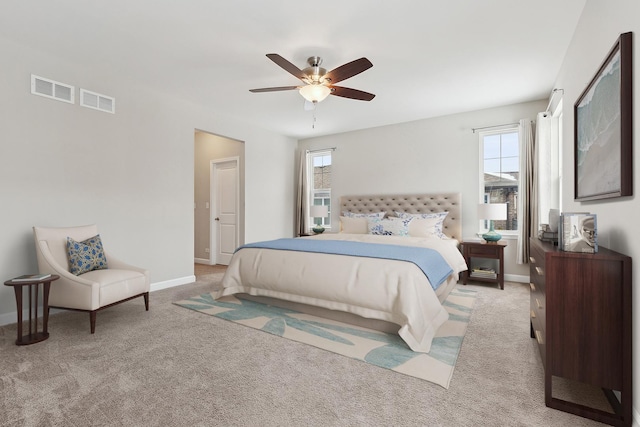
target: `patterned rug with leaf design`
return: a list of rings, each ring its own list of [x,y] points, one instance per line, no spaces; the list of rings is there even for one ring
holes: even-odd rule
[[[275,335],[310,345],[414,377],[429,381],[448,388],[476,298],[476,291],[456,286],[442,304],[449,313],[449,319],[439,328],[429,353],[414,353],[398,335],[380,332],[286,309],[228,296],[215,301],[210,293],[173,303],[180,306],[247,326]]]

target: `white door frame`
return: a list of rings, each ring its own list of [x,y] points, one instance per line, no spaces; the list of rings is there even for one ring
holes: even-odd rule
[[[233,162],[235,163],[236,193],[236,242],[240,242],[239,237],[240,224],[239,220],[240,216],[239,208],[240,198],[239,168],[240,164],[238,155],[233,157],[214,159],[210,161],[210,176],[209,180],[210,186],[210,209],[209,222],[210,226],[209,247],[209,265],[216,265],[216,257],[218,249],[217,240],[217,224],[215,220],[217,209],[217,200],[215,174],[218,164]]]

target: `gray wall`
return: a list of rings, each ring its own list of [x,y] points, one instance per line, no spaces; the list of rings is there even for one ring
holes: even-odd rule
[[[130,84],[124,70],[115,70],[104,64],[98,69],[91,69],[60,60],[0,38],[0,94],[0,203],[2,215],[0,223],[0,277],[8,278],[37,271],[32,226],[65,226],[97,223],[106,248],[122,259],[150,269],[152,289],[172,284],[187,283],[193,278],[194,246],[194,130],[199,129],[245,142],[245,238],[248,242],[292,235],[294,197],[293,172],[296,141],[231,119],[219,113]],[[113,115],[29,94],[31,73],[41,76],[108,95],[116,98],[116,114]],[[15,302],[12,289],[0,285],[0,324],[15,322]]]
[[[638,60],[640,56],[640,42],[638,38],[640,31],[640,3],[636,0],[620,0],[613,2],[602,0],[588,0],[565,58],[556,82],[555,87],[564,89],[563,146],[563,170],[564,170],[562,206],[564,211],[587,211],[597,214],[599,244],[633,257],[633,352],[634,356],[633,377],[635,426],[640,422],[640,320],[640,293],[636,284],[640,275],[640,225],[638,221],[640,185],[640,127],[640,66]],[[620,34],[629,31],[633,31],[633,92],[634,106],[633,121],[634,125],[633,150],[633,178],[634,196],[621,199],[613,199],[591,202],[579,203],[574,201],[573,134],[573,126],[574,120],[573,105],[591,80]]]
[[[479,168],[479,134],[471,132],[473,128],[518,122],[522,118],[535,119],[537,113],[546,109],[547,101],[538,101],[435,118],[304,140],[299,142],[299,149],[317,149],[329,147],[337,147],[332,156],[332,204],[337,204],[341,195],[448,192],[462,192],[463,238],[474,238],[479,229],[479,222],[477,218],[477,204],[480,199]],[[515,240],[509,240],[510,245],[505,249],[505,274],[526,279],[528,275],[528,266],[515,264]],[[338,211],[333,209],[332,224],[339,224]]]

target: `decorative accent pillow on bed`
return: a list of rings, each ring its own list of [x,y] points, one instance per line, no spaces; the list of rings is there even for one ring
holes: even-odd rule
[[[443,223],[445,219],[449,212],[426,213],[412,214],[403,212],[395,211],[395,214],[400,218],[431,219],[435,219],[437,220],[434,225],[435,229],[435,236],[444,239],[448,238],[443,231]],[[415,236],[418,237],[424,237],[422,236]]]
[[[441,238],[438,233],[437,225],[443,226],[439,218],[429,218],[425,219],[419,218],[413,218],[408,227],[408,236],[413,237]]]
[[[376,235],[384,235],[407,236],[409,233],[409,224],[412,222],[413,218],[404,219],[402,218],[389,218],[385,219],[371,218],[367,218],[369,234]]]
[[[383,219],[386,213],[387,212],[367,213],[355,213],[347,211],[343,211],[342,214],[344,217],[355,218],[374,218]]]
[[[341,228],[341,233],[354,234],[368,234],[368,225],[367,218],[355,218],[340,216]]]
[[[70,272],[75,275],[80,275],[90,271],[108,268],[100,236],[99,234],[82,242],[78,242],[67,236],[67,252],[70,268]]]

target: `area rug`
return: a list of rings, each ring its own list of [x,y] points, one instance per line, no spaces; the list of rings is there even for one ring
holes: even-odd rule
[[[456,286],[442,304],[449,313],[449,319],[438,329],[429,353],[419,353],[412,351],[398,335],[381,332],[269,305],[228,296],[215,300],[211,294],[205,294],[173,303],[180,306],[247,326],[282,337],[310,345],[374,365],[428,381],[448,388],[476,298],[476,291]]]

